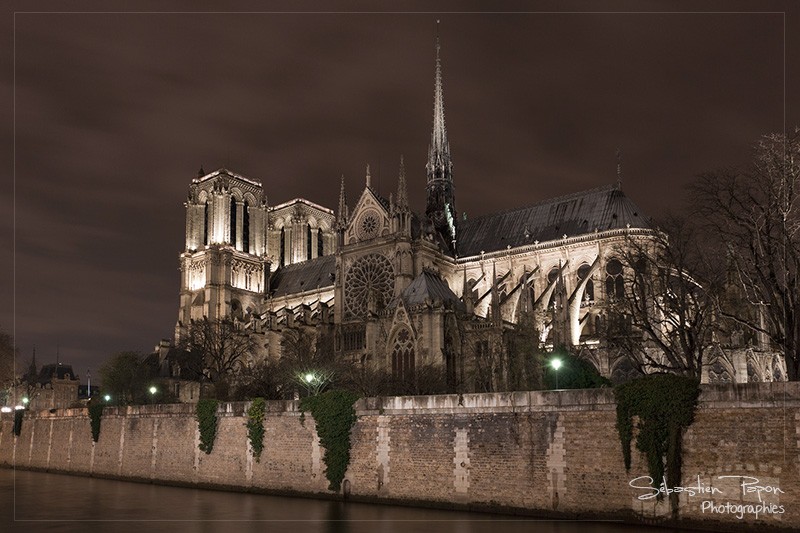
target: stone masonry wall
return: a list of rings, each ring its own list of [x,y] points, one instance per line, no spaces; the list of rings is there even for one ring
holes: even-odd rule
[[[361,399],[356,405],[358,419],[351,433],[351,461],[342,490],[353,499],[515,512],[542,516],[664,521],[669,515],[667,501],[650,498],[645,461],[634,448],[632,470],[625,472],[617,430],[615,406],[611,390],[584,390]],[[269,402],[265,425],[265,448],[259,462],[254,459],[248,443],[245,422],[246,403],[220,405],[218,434],[211,454],[201,453],[193,403],[105,409],[98,443],[92,443],[89,420],[85,408],[26,414],[20,436],[13,436],[13,415],[0,418],[0,465],[160,483],[339,497],[328,492],[323,453],[311,415],[301,420],[297,402]],[[727,386],[704,386],[696,419],[684,436],[682,486],[695,491],[680,493],[680,522],[711,529],[800,529],[800,383],[768,383]]]

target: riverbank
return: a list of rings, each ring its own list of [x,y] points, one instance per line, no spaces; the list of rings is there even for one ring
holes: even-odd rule
[[[201,452],[194,405],[186,404],[107,408],[103,414],[98,442],[93,443],[86,409],[25,414],[19,437],[12,434],[13,416],[4,415],[0,429],[0,465],[36,470],[173,485],[322,498],[509,513],[538,517],[607,519],[666,524],[667,505],[646,497],[648,492],[637,479],[646,475],[646,465],[635,451],[630,472],[625,471],[617,432],[615,406],[611,390],[584,390],[365,399],[356,404],[358,419],[351,432],[351,461],[340,493],[328,491],[322,449],[312,416],[300,417],[297,402],[268,402],[265,420],[265,450],[256,462],[247,440],[246,403],[220,404],[219,429],[212,454]],[[800,443],[800,383],[704,386],[696,419],[684,436],[683,479],[678,526],[716,530],[800,529]],[[742,483],[753,479],[752,490],[743,490]]]

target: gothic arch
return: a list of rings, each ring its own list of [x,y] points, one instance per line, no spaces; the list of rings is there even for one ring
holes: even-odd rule
[[[708,383],[734,383],[736,373],[732,363],[723,350],[718,347],[714,351],[710,358],[710,363],[708,366]]]
[[[230,190],[230,194],[232,198],[239,202],[243,201],[243,194],[241,190],[237,188],[233,188]]]
[[[624,269],[622,264],[615,256],[607,260],[605,267],[605,296],[607,301],[612,301],[624,298]]]
[[[396,380],[401,382],[413,380],[414,376],[416,361],[416,340],[411,329],[408,325],[400,324],[396,329],[388,346],[391,360],[392,375]]]
[[[588,278],[583,292],[582,303],[594,302],[595,296],[593,279],[591,277],[591,266],[588,262],[584,262],[577,268],[576,274],[578,283],[579,283]]]
[[[232,299],[230,303],[230,314],[231,318],[236,318],[240,319],[244,317],[244,312],[243,307],[241,303],[238,299]]]
[[[617,384],[625,382],[642,376],[642,374],[630,360],[627,356],[618,354],[615,360],[612,361],[610,367],[610,378],[613,384]]]

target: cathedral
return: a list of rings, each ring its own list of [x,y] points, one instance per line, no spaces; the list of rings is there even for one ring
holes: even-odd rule
[[[263,183],[223,168],[210,173],[201,172],[191,183],[186,206],[186,244],[180,259],[180,305],[174,340],[179,342],[195,319],[231,319],[245,334],[257,336],[258,351],[252,357],[281,358],[282,340],[287,329],[300,328],[329,337],[335,357],[373,366],[399,380],[412,379],[416,370],[425,367],[442,373],[450,389],[467,392],[512,390],[527,387],[524,354],[518,338],[529,334],[542,350],[564,345],[593,363],[602,374],[615,380],[624,379],[632,370],[626,359],[601,348],[601,333],[608,318],[608,303],[624,296],[625,268],[615,253],[633,239],[646,243],[655,233],[645,215],[616,183],[476,218],[468,218],[457,211],[454,164],[445,123],[442,70],[437,39],[435,70],[433,123],[426,167],[426,203],[424,212],[415,212],[409,204],[404,161],[400,158],[396,192],[385,199],[372,185],[369,167],[354,203],[348,201],[343,178],[336,211],[301,198],[270,206]],[[751,370],[728,358],[713,367],[717,381],[744,381]]]

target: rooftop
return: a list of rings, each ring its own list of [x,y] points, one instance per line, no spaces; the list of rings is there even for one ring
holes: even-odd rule
[[[532,244],[560,239],[565,236],[574,237],[595,232],[629,227],[650,230],[650,222],[618,186],[609,185],[551,199],[527,207],[517,208],[458,222],[458,254],[464,257]]]

